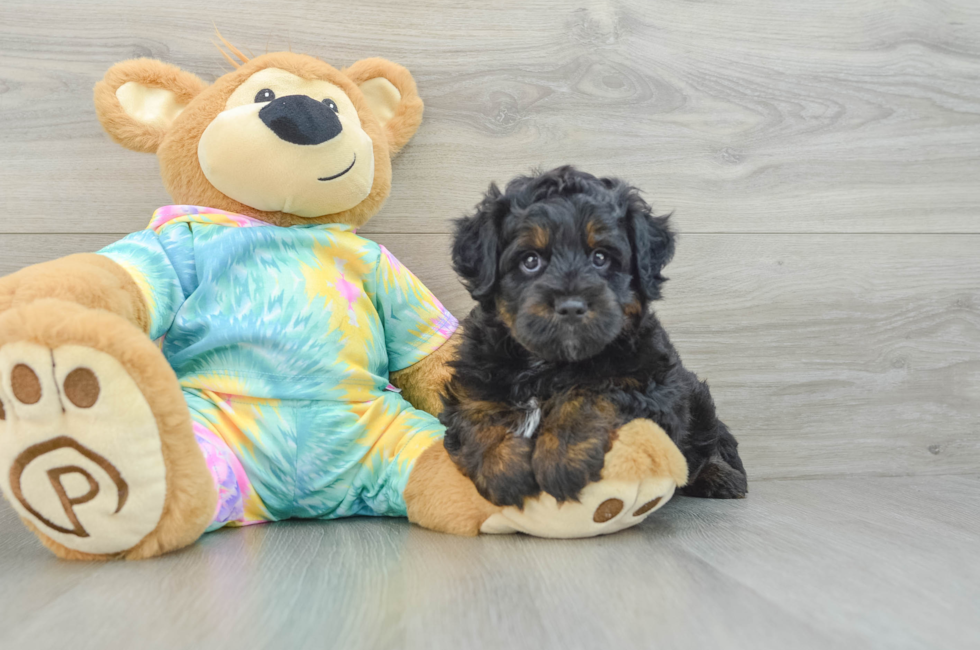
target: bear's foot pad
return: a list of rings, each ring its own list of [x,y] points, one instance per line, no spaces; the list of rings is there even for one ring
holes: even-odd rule
[[[166,492],[166,471],[157,421],[146,399],[121,364],[109,354],[80,345],[64,345],[53,349],[23,340],[0,346],[0,487],[16,511],[42,535],[67,548],[91,555],[114,555],[134,547],[156,528],[163,514]]]
[[[553,496],[545,493],[534,499],[527,499],[523,509],[508,507],[489,517],[481,527],[481,533],[502,534],[521,532],[539,537],[560,538],[572,538],[589,537],[613,533],[638,524],[669,501],[678,485],[670,477],[656,477],[637,481],[606,480],[588,485],[581,493],[579,501],[559,503]]]

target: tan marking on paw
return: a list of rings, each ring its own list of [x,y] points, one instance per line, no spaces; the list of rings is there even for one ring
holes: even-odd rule
[[[663,497],[659,497],[647,502],[633,513],[633,516],[637,517],[645,514],[654,508],[659,504]]]
[[[594,514],[593,519],[596,523],[603,523],[609,521],[621,512],[624,506],[623,501],[617,498],[612,498],[606,500],[599,505]]]
[[[30,367],[25,364],[18,364],[11,370],[11,389],[16,399],[23,403],[28,405],[35,404],[41,399],[42,393],[40,381],[37,375]]]
[[[76,368],[69,373],[64,381],[64,393],[71,403],[80,408],[91,408],[96,402],[100,393],[99,383],[94,373],[89,368]]]

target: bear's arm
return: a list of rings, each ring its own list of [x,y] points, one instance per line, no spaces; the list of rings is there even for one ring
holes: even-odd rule
[[[151,230],[145,230],[133,233],[99,251],[96,256],[104,259],[128,277],[130,282],[136,286],[146,310],[146,322],[142,327],[154,341],[166,333],[187,296],[193,291],[196,279],[193,261],[193,239],[187,224],[178,224],[167,229],[162,236]]]
[[[428,356],[408,367],[391,374],[391,382],[402,391],[402,396],[416,408],[437,416],[443,410],[442,397],[443,391],[451,376],[452,370],[448,364],[454,357],[461,335],[461,330],[457,329],[445,343]]]
[[[27,305],[41,299],[56,299],[74,303],[90,309],[106,310],[126,319],[147,333],[150,327],[149,311],[142,293],[135,280],[121,265],[102,255],[91,253],[81,253],[27,267],[0,279],[0,312]]]

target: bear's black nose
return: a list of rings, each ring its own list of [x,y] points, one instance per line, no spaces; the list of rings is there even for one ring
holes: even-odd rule
[[[259,111],[259,117],[281,139],[294,144],[303,145],[316,145],[334,138],[342,132],[342,125],[336,113],[324,103],[305,95],[290,95],[274,99]]]

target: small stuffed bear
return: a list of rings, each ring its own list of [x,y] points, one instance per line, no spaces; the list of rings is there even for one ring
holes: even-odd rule
[[[457,321],[423,285],[383,247],[355,234],[379,210],[390,190],[392,157],[410,140],[421,122],[423,106],[409,71],[383,59],[365,59],[342,71],[310,56],[280,52],[248,59],[232,47],[241,63],[210,86],[190,73],[154,59],[129,60],[113,66],[94,90],[98,116],[111,138],[131,150],[158,154],[163,182],[176,204],[158,209],[147,227],[94,254],[79,254],[24,269],[0,280],[0,487],[25,524],[59,557],[72,559],[147,558],[189,545],[214,528],[294,518],[335,518],[353,515],[404,516],[430,529],[466,535],[521,531],[539,535],[572,537],[607,533],[638,523],[687,480],[683,456],[658,426],[638,420],[621,429],[606,458],[603,480],[587,486],[578,502],[560,504],[546,494],[520,508],[499,508],[484,500],[446,454],[437,415],[456,342]]]

